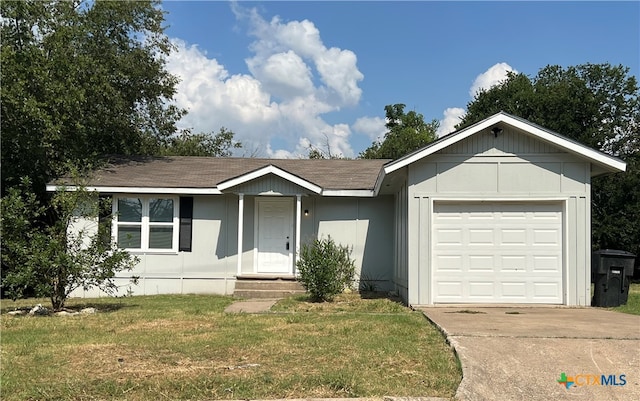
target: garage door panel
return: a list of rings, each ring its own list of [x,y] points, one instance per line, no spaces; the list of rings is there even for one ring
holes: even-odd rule
[[[545,246],[547,245],[556,246],[560,240],[561,234],[559,229],[533,229],[533,237],[532,246]]]
[[[452,300],[459,301],[462,299],[462,281],[441,281],[437,283],[437,288],[436,290],[439,295],[444,298],[448,298]]]
[[[495,259],[493,255],[468,255],[468,268],[469,272],[493,272],[495,267]]]
[[[433,219],[433,302],[534,303],[563,303],[562,269],[562,205],[558,203],[487,203],[477,204],[461,202],[457,203],[435,204]],[[440,218],[443,210],[445,218]]]
[[[462,272],[463,261],[463,257],[460,255],[438,255],[437,260],[438,265],[440,271],[455,272]]]
[[[474,211],[476,212],[470,211],[467,216],[462,216],[460,217],[468,220],[474,222],[484,221],[493,219],[493,212],[489,211]]]
[[[501,263],[499,271],[502,272],[526,272],[527,268],[527,259],[526,255],[503,255],[500,259]]]
[[[494,229],[478,228],[472,228],[468,230],[469,236],[469,240],[468,242],[469,246],[492,246],[495,242],[494,233]]]
[[[501,228],[500,231],[500,245],[505,246],[512,246],[516,245],[527,246],[527,229],[511,229]]]
[[[561,259],[560,255],[532,255],[533,263],[533,271],[538,272],[561,272]]]
[[[500,282],[501,295],[504,297],[513,299],[516,298],[523,301],[527,299],[527,286],[525,282]]]
[[[533,297],[537,300],[545,301],[546,300],[551,301],[555,301],[557,297],[557,293],[562,290],[558,282],[543,282],[539,281],[534,283],[533,284]]]
[[[461,246],[463,243],[463,233],[461,229],[450,229],[443,228],[435,230],[435,243],[441,246],[453,245],[454,246]]]
[[[493,298],[495,291],[495,283],[491,281],[485,281],[481,280],[477,281],[471,279],[468,283],[469,292],[469,296],[476,299],[480,298],[489,299]]]

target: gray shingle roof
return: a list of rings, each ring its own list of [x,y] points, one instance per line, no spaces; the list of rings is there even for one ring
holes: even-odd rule
[[[270,165],[277,167],[325,189],[344,190],[373,189],[382,166],[391,160],[384,159],[370,160],[342,160],[276,159],[240,158],[221,158],[172,156],[173,157],[133,157],[113,159],[107,166],[95,172],[86,184],[87,186],[106,187],[182,188],[214,188],[220,183]]]

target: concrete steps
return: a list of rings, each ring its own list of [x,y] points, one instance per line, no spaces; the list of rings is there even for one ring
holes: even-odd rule
[[[234,296],[244,298],[256,298],[265,299],[282,298],[297,294],[304,294],[305,290],[303,286],[292,278],[256,279],[258,278],[238,278],[235,285]]]

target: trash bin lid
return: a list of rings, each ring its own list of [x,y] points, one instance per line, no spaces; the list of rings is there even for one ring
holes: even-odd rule
[[[593,253],[598,255],[623,257],[634,258],[636,257],[636,255],[630,252],[619,250],[606,249],[602,250],[594,251]]]

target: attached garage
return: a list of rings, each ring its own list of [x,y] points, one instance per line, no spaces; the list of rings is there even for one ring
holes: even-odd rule
[[[443,202],[435,203],[433,217],[433,303],[530,303],[563,304],[563,244],[562,203],[524,202]]]
[[[523,304],[590,305],[591,209],[591,178],[598,175],[625,171],[624,162],[524,120],[504,113],[499,113],[472,126],[445,136],[417,151],[384,166],[379,193],[391,192],[395,193],[395,244],[394,285],[398,292],[410,305],[459,304]]]

